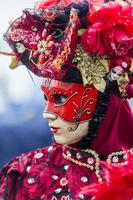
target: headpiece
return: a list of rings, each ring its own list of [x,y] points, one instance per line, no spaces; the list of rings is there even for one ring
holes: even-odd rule
[[[110,2],[102,5],[97,11],[95,8],[96,2],[78,1],[43,1],[37,1],[35,9],[28,9],[24,10],[22,16],[13,22],[5,35],[5,39],[10,45],[18,60],[22,62],[29,69],[38,76],[51,78],[57,80],[62,80],[69,68],[78,68],[81,73],[84,85],[93,84],[99,91],[104,92],[108,81],[117,81],[120,91],[125,98],[126,94],[126,88],[129,81],[128,75],[132,75],[133,67],[133,8],[128,5],[122,5],[114,2]]]

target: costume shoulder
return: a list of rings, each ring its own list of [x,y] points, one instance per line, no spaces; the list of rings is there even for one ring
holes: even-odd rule
[[[53,145],[49,147],[38,149],[37,150],[22,154],[21,156],[15,157],[12,161],[5,165],[0,173],[0,200],[6,200],[4,199],[11,200],[23,200],[30,199],[25,195],[29,194],[24,190],[27,190],[26,186],[26,181],[31,185],[34,180],[33,178],[29,178],[29,171],[31,170],[32,177],[38,174],[39,170],[41,170],[41,168],[46,169],[50,161],[50,157],[51,149],[53,149]],[[32,171],[31,169],[32,167]],[[23,196],[22,194],[23,192]]]
[[[133,198],[133,149],[129,150],[128,150],[126,154],[124,154],[124,160],[126,161],[119,163],[111,163],[103,162],[102,164],[104,168],[104,179],[102,183],[90,185],[89,187],[83,188],[83,193],[90,194],[88,195],[93,196],[92,199],[95,200],[132,200]],[[122,156],[121,155],[121,153],[119,153],[117,158],[116,156],[112,157],[114,160],[114,162],[116,162],[118,157]]]

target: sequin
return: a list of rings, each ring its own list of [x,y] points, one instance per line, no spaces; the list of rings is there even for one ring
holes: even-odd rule
[[[43,153],[40,152],[40,153],[35,154],[35,158],[37,158],[38,159],[43,157]]]
[[[55,190],[55,193],[58,194],[62,191],[62,188],[59,188]]]
[[[81,177],[81,181],[84,183],[87,183],[88,182],[88,178],[86,176],[82,176],[84,177]]]
[[[28,181],[29,184],[33,184],[35,181],[35,179],[33,178],[29,178]]]
[[[79,194],[79,198],[83,200],[84,200],[84,195],[83,194]]]
[[[52,179],[54,180],[58,180],[58,176],[56,175],[52,175]]]
[[[31,166],[27,166],[26,171],[29,172],[31,168]]]
[[[68,170],[69,166],[70,165],[65,165],[64,168],[66,170]]]
[[[92,165],[94,163],[94,159],[92,158],[88,158],[87,161],[88,164]]]
[[[114,156],[112,159],[113,162],[116,163],[120,160],[119,159],[117,156]]]
[[[77,158],[80,159],[82,158],[81,154],[78,152],[76,155]]]

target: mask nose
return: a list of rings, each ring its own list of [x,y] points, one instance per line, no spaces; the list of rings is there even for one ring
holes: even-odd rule
[[[45,118],[49,120],[53,120],[52,121],[57,119],[57,116],[53,113],[44,112],[43,114],[43,118]]]

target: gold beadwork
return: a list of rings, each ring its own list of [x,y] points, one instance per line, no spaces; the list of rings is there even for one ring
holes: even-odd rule
[[[95,88],[102,92],[105,90],[106,84],[105,80],[103,78],[108,71],[109,71],[108,66],[108,61],[105,57],[101,58],[97,56],[89,56],[83,49],[80,43],[79,45],[78,43],[77,47],[75,57],[73,60],[73,63],[77,64],[77,66],[81,73],[83,80],[84,85],[91,84],[92,84],[96,87]]]
[[[132,155],[132,149],[128,149],[130,150],[125,151],[127,150],[123,150],[116,152],[114,152],[109,155],[108,156],[107,161],[106,159],[107,163],[112,164],[119,167],[119,166],[123,166],[128,164],[127,157],[127,153],[131,153]],[[123,161],[120,162],[121,158]]]
[[[63,153],[63,157],[68,160],[76,164],[77,165],[88,168],[89,169],[93,171],[94,169],[95,173],[95,174],[97,178],[100,183],[103,181],[102,176],[100,174],[100,160],[98,155],[94,150],[88,149],[84,149],[86,150],[81,150],[81,152],[85,152],[92,155],[95,161],[94,163],[90,164],[89,165],[86,160],[86,163],[84,162],[79,161],[75,159],[71,158],[71,156],[66,155],[68,154]],[[77,149],[66,145],[64,146],[68,149],[71,149],[77,151]]]
[[[86,160],[86,162],[82,162],[73,158],[72,157],[67,155],[68,154],[63,153],[63,157],[68,160],[76,164],[77,165],[88,168],[89,169],[95,172],[95,174],[99,182],[102,183],[103,181],[103,179],[101,175],[100,174],[100,161],[99,156],[94,150],[88,149],[84,149],[86,150],[81,150],[81,152],[85,152],[89,154],[92,154],[90,155],[94,157],[89,157],[94,159],[94,164],[93,162],[88,164]],[[133,154],[133,148],[132,148],[128,150],[123,150],[116,152],[111,153],[108,157],[106,161],[109,164],[111,164],[117,167],[128,165],[128,161],[127,158],[128,158],[127,154],[130,153],[128,154]],[[77,151],[77,149],[69,146],[65,145],[66,149],[68,149],[72,150]],[[113,161],[113,158],[117,159]],[[121,160],[122,158],[122,162]]]

